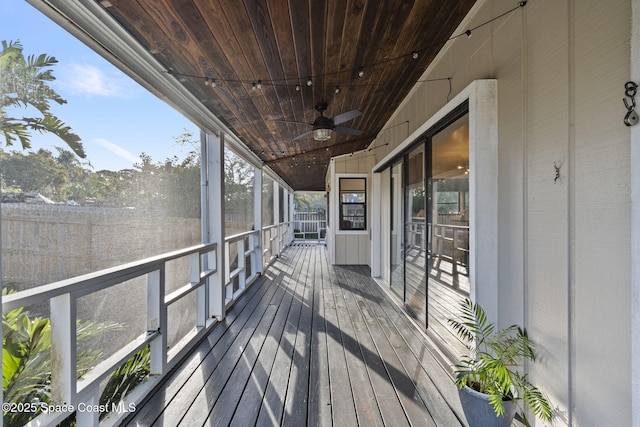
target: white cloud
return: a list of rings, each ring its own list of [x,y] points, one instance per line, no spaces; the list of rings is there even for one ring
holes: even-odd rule
[[[129,98],[131,95],[130,86],[125,78],[114,73],[109,75],[99,68],[95,66],[86,64],[72,64],[62,69],[57,82],[68,91],[75,95],[116,97],[123,98]]]
[[[105,139],[98,138],[94,140],[97,144],[120,157],[124,158],[125,160],[129,161],[133,164],[137,163],[140,161],[139,157],[135,156],[125,149],[116,144],[109,141]]]

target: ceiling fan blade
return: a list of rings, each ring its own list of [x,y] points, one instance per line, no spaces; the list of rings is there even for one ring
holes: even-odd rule
[[[300,139],[304,137],[313,133],[313,130],[311,130],[306,132],[305,132],[299,135],[292,139],[292,141]]]
[[[299,122],[295,121],[279,120],[271,120],[274,122],[284,123],[297,124],[304,125],[313,126],[313,123]]]
[[[362,135],[364,132],[360,130],[352,128],[340,126],[335,126],[334,131],[344,134],[353,135]]]
[[[361,116],[362,114],[364,114],[357,110],[351,110],[351,111],[339,114],[333,117],[333,121],[334,125],[337,125]]]

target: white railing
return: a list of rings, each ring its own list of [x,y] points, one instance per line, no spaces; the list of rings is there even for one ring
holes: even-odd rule
[[[230,236],[225,239],[225,255],[226,259],[225,266],[225,304],[228,309],[251,283],[256,280],[262,270],[259,265],[260,259],[259,243],[260,235],[260,231],[254,230]]]
[[[424,251],[428,247],[428,243],[432,244],[431,253],[432,257],[443,257],[448,259],[455,263],[459,263],[466,266],[468,263],[469,241],[469,225],[435,224],[425,224],[424,218],[414,217],[411,222],[405,223],[406,227],[406,231],[407,247],[411,249],[418,249]],[[430,242],[426,239],[432,239]]]
[[[423,251],[426,250],[428,242],[427,240],[429,235],[431,224],[428,224],[429,229],[425,229],[425,219],[422,217],[413,217],[411,221],[405,223],[407,247],[411,249],[418,249]]]
[[[209,316],[206,304],[209,279],[217,272],[215,260],[216,244],[195,246],[154,257],[22,291],[3,297],[3,312],[36,304],[48,303],[50,307],[51,345],[51,405],[41,403],[42,414],[32,421],[32,425],[56,425],[76,410],[77,426],[98,426],[100,410],[96,410],[100,397],[100,383],[107,378],[121,365],[146,346],[150,347],[150,377],[125,398],[118,406],[120,411],[113,412],[103,422],[108,425],[116,423],[127,415],[141,399],[176,363],[182,359],[215,321]],[[76,315],[76,303],[79,298],[104,290],[131,280],[146,277],[147,295],[146,301],[133,301],[137,310],[146,311],[146,332],[117,350],[79,379],[77,370]],[[172,348],[168,347],[167,338],[170,322],[167,312],[171,305],[193,292],[198,293],[194,310],[196,314],[196,327],[192,329]],[[167,262],[187,257],[189,264],[189,277],[185,279],[186,284],[169,294],[165,292],[165,270]]]
[[[291,232],[289,222],[283,222],[281,223],[263,227],[262,231],[263,233],[263,258],[262,260],[264,268],[271,264],[274,260],[289,244],[293,238]]]
[[[469,226],[464,225],[436,224],[434,226],[432,256],[437,257],[443,257],[452,261],[454,265],[459,263],[465,266],[468,266],[469,242]]]
[[[51,325],[51,403],[41,403],[41,409],[56,408],[42,413],[32,421],[31,425],[56,425],[76,411],[77,426],[98,426],[100,411],[88,410],[100,405],[100,384],[125,362],[145,347],[150,346],[150,377],[137,387],[101,423],[105,425],[114,425],[121,421],[163,377],[169,371],[186,356],[215,322],[208,304],[212,287],[217,286],[219,280],[224,280],[225,292],[225,307],[229,308],[245,290],[290,242],[289,223],[281,223],[258,230],[242,233],[225,238],[224,265],[219,274],[216,264],[218,244],[198,245],[169,253],[11,294],[2,298],[3,313],[22,307],[29,307],[35,304],[49,304]],[[78,321],[76,307],[78,299],[133,280],[146,279],[146,300],[126,301],[132,310],[146,311],[146,331],[123,346],[78,379],[77,358],[76,325]],[[171,326],[171,318],[167,315],[169,307],[196,291],[195,306],[191,308],[196,314],[195,325],[171,347],[167,340],[167,332]],[[187,257],[189,266],[184,285],[166,295],[166,264]],[[264,252],[260,251],[260,236],[262,232]],[[121,319],[110,319],[116,323]]]
[[[324,212],[316,212],[296,211],[294,214],[294,240],[314,240],[318,242],[324,241],[326,237],[326,221]]]

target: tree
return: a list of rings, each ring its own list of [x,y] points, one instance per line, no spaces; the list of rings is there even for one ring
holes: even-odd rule
[[[19,152],[5,153],[0,153],[0,159],[2,160],[1,169],[3,179],[7,186],[17,188],[26,193],[37,192],[52,198],[59,198],[61,188],[68,180],[67,170],[63,166],[59,164],[50,151],[44,149],[40,149],[36,152],[29,152],[25,154]]]
[[[52,133],[59,137],[82,159],[86,156],[79,136],[72,132],[70,127],[66,125],[57,117],[50,112],[50,100],[62,105],[67,102],[47,84],[55,79],[50,68],[58,62],[55,57],[44,55],[24,57],[22,45],[18,42],[8,42],[3,40],[0,55],[0,130],[4,136],[6,145],[11,146],[18,139],[25,150],[31,147],[31,138],[29,130]],[[41,113],[43,117],[27,117],[15,118],[8,115],[7,108],[33,107]]]

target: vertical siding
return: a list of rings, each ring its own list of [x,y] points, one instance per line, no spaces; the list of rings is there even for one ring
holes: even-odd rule
[[[499,164],[499,253],[500,324],[526,324],[531,336],[539,343],[540,362],[530,367],[532,379],[548,393],[559,411],[556,425],[631,425],[631,265],[630,139],[629,130],[622,125],[624,86],[630,75],[630,0],[534,0],[518,11],[473,32],[470,38],[460,37],[445,48],[421,80],[451,77],[451,93],[447,81],[419,83],[384,128],[395,127],[380,134],[373,146],[390,145],[374,152],[378,162],[474,79],[493,78],[498,80]],[[480,25],[514,6],[511,0],[481,0],[460,30]],[[560,179],[556,181],[554,164],[560,167]],[[341,172],[356,172],[347,163]]]
[[[623,103],[624,85],[630,74],[630,1],[614,0],[605,2],[591,1],[575,1],[575,165],[575,305],[574,328],[575,339],[576,423],[583,425],[632,425],[630,395],[631,386],[630,303],[631,298],[630,181],[630,140],[629,129],[621,123],[625,112]]]
[[[493,56],[494,75],[498,83],[498,107],[499,133],[498,137],[499,187],[500,200],[499,207],[499,242],[498,255],[500,260],[499,273],[500,288],[499,303],[501,310],[501,317],[511,322],[517,319],[524,323],[524,282],[523,277],[525,255],[524,234],[524,217],[525,205],[524,192],[526,163],[524,119],[526,108],[522,101],[526,92],[524,73],[525,68],[523,14],[517,14],[497,23],[494,28],[493,49],[503,54]]]
[[[524,101],[527,112],[525,119],[525,146],[527,161],[525,172],[527,176],[526,249],[525,269],[527,298],[526,302],[527,322],[531,334],[539,343],[542,363],[532,366],[533,378],[544,378],[546,389],[554,400],[561,403],[561,410],[566,413],[569,400],[568,385],[569,380],[568,291],[568,211],[569,183],[566,177],[554,183],[555,173],[554,163],[561,165],[561,171],[566,175],[569,163],[568,143],[569,127],[568,104],[569,67],[568,60],[568,11],[567,2],[544,0],[535,4],[526,10],[526,80]]]
[[[333,235],[327,242],[329,252],[334,255],[332,259],[334,264],[341,265],[370,265],[371,261],[371,256],[370,233],[364,233],[341,234],[338,229],[336,213],[334,223],[331,227],[330,233]],[[373,166],[374,154],[366,151],[362,153],[335,158],[332,163],[333,168],[329,168],[337,174],[346,173],[358,173],[367,174],[367,228],[371,228],[371,210],[373,209],[371,192],[373,187],[371,172]],[[338,192],[338,183],[337,178],[332,186],[332,192]],[[339,205],[337,196],[333,195],[332,200],[337,210]]]

